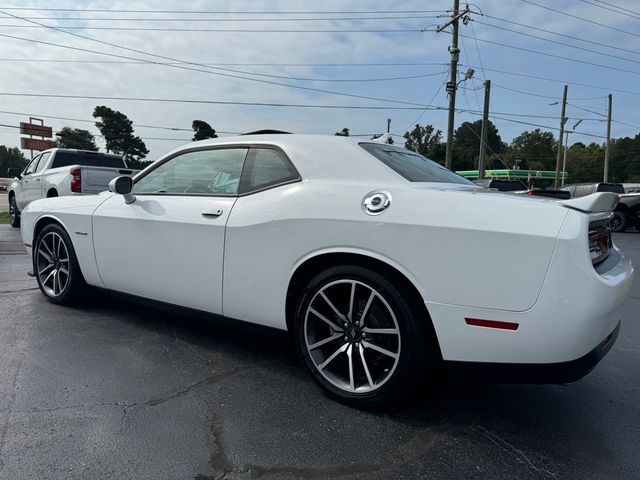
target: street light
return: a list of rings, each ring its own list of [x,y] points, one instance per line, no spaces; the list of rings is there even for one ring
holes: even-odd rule
[[[566,163],[568,144],[568,139],[569,133],[574,133],[576,128],[584,119],[579,119],[573,126],[571,131],[567,130],[565,133],[565,145],[563,157],[562,173],[561,180],[561,187],[563,187],[566,173]],[[568,119],[566,116],[563,120],[563,125]]]

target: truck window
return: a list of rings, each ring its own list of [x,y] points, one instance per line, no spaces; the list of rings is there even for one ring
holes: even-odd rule
[[[122,157],[115,155],[99,153],[83,152],[61,151],[57,151],[54,158],[51,168],[63,167],[73,165],[92,166],[114,168],[127,168],[127,167]]]
[[[41,172],[46,164],[51,153],[50,152],[46,152],[41,155],[39,162],[35,171],[35,173]]]

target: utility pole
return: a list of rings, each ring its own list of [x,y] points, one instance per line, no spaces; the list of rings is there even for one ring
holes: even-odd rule
[[[459,56],[458,39],[460,10],[459,9],[459,0],[453,0],[453,6],[452,19],[443,26],[438,27],[437,32],[441,31],[450,24],[452,25],[452,41],[449,50],[451,56],[450,73],[450,81],[446,84],[446,89],[449,94],[449,101],[448,124],[446,149],[445,164],[445,168],[452,169],[452,156],[454,121],[455,113],[455,107],[457,84],[457,67]]]
[[[606,139],[605,150],[604,171],[603,182],[608,182],[609,163],[610,147],[611,122],[612,118],[612,94],[608,94],[608,111],[607,126]]]
[[[481,137],[481,141],[478,166],[478,179],[483,179],[485,171],[485,158],[487,145],[488,129],[488,120],[490,101],[490,96],[491,80],[485,80],[484,84],[485,88],[484,99],[484,107],[482,120]]]
[[[558,148],[556,166],[556,170],[554,188],[558,190],[559,182],[561,161],[563,156],[563,146],[564,126],[567,120],[566,113],[566,105],[568,89],[568,85],[565,85],[564,88],[562,105],[561,116],[561,121],[559,137],[558,144]]]

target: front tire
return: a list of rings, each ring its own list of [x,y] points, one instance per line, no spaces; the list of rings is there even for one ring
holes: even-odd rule
[[[10,225],[16,228],[20,227],[20,213],[16,204],[15,195],[11,195],[9,199],[9,203]]]
[[[80,270],[72,243],[66,231],[59,224],[49,224],[42,229],[37,238],[34,250],[34,273],[41,291],[50,302],[62,305],[74,304],[86,286]]]
[[[295,319],[294,328],[297,349],[303,361],[317,383],[330,395],[348,404],[363,407],[384,405],[400,400],[422,384],[435,356],[429,336],[424,309],[412,298],[398,288],[399,284],[372,270],[356,265],[331,267],[315,276],[308,284],[300,298]]]

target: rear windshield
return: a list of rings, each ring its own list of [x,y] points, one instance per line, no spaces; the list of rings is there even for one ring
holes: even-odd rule
[[[51,168],[63,167],[73,165],[80,165],[116,168],[127,168],[123,158],[119,156],[99,153],[79,152],[73,152],[57,151],[54,158],[53,163]]]
[[[622,184],[606,184],[602,183],[598,185],[597,191],[600,192],[626,193]]]
[[[409,181],[412,182],[430,182],[451,183],[473,185],[473,183],[449,170],[437,163],[409,150],[386,144],[370,143],[360,143],[360,146],[379,160]]]

